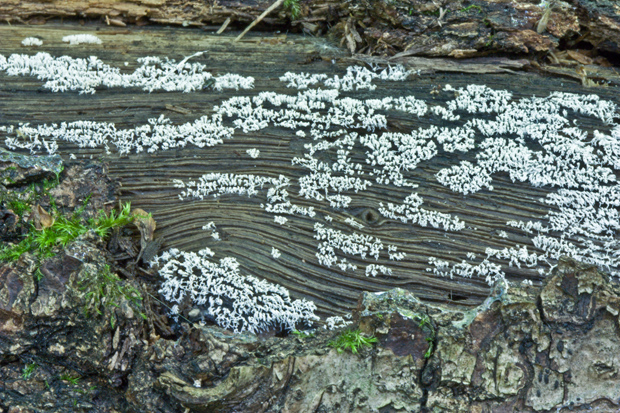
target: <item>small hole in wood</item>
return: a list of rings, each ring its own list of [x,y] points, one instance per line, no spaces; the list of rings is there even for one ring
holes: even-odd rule
[[[379,218],[379,216],[377,212],[371,209],[367,209],[361,214],[361,218],[368,224],[373,224],[377,222]]]

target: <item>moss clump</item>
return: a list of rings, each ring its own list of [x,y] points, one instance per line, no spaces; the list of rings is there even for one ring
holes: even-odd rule
[[[85,297],[86,301],[84,308],[84,313],[87,318],[93,312],[101,316],[106,306],[118,308],[123,300],[127,300],[130,306],[135,309],[142,318],[146,319],[146,315],[140,311],[141,303],[143,299],[138,290],[132,286],[124,282],[115,274],[111,272],[109,266],[105,265],[103,269],[95,274],[88,276],[85,280],[81,282],[79,288],[87,292]],[[113,312],[110,317],[110,321],[111,329],[115,327],[116,320]]]
[[[358,349],[362,347],[372,347],[372,344],[379,340],[374,336],[368,337],[363,336],[360,330],[346,330],[338,336],[336,340],[329,342],[327,346],[334,347],[340,353],[341,353],[348,349],[354,354],[358,354]]]
[[[22,378],[25,380],[29,380],[32,375],[37,368],[38,367],[36,363],[30,363],[25,365],[22,371]]]
[[[41,258],[46,258],[54,255],[53,249],[58,246],[64,247],[70,242],[87,232],[92,231],[103,238],[109,233],[112,228],[124,226],[131,222],[133,218],[130,213],[130,203],[123,204],[119,212],[112,211],[109,215],[101,211],[97,217],[85,221],[82,217],[83,211],[87,201],[70,216],[61,215],[53,210],[53,222],[50,226],[37,230],[32,224],[27,235],[16,245],[3,247],[0,251],[0,261],[10,261],[18,259],[24,252],[33,252]]]
[[[307,332],[296,330],[294,330],[290,333],[301,339],[310,338],[316,337],[315,336],[315,334],[311,332]]]
[[[285,8],[289,10],[291,15],[291,18],[294,20],[298,18],[300,16],[301,12],[300,0],[284,0],[283,4]]]

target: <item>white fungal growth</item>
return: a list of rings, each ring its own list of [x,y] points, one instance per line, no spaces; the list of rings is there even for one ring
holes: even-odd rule
[[[260,151],[259,150],[255,148],[251,148],[251,149],[246,150],[246,152],[251,158],[255,159],[259,157],[260,153]]]
[[[24,38],[21,43],[22,43],[22,45],[27,47],[32,46],[42,46],[43,42],[39,39],[35,37],[27,37],[29,38]]]
[[[392,275],[392,269],[383,265],[371,264],[366,267],[366,268],[365,272],[366,276],[372,276],[374,277],[378,275]]]
[[[415,131],[410,134],[394,133],[387,132],[380,135],[370,134],[359,137],[361,144],[368,148],[366,161],[373,169],[373,174],[377,183],[386,185],[391,183],[397,186],[413,186],[404,178],[404,173],[415,169],[420,162],[431,159],[437,154],[437,144],[431,139],[436,135],[437,129],[433,127],[429,129]]]
[[[182,252],[175,249],[170,250],[155,258],[151,265],[160,265],[159,274],[165,279],[159,291],[168,302],[181,303],[187,296],[196,304],[204,307],[206,312],[215,319],[216,323],[222,327],[238,332],[247,331],[255,333],[280,325],[288,329],[295,329],[296,324],[303,323],[309,324],[319,319],[314,314],[316,307],[312,302],[305,300],[291,300],[287,290],[282,287],[258,279],[249,275],[242,275],[239,270],[239,264],[234,257],[225,257],[216,262],[210,260],[215,254],[208,248],[195,252]]]
[[[235,89],[252,89],[255,79],[234,74],[227,74],[215,77],[207,71],[205,66],[199,63],[190,63],[185,60],[179,63],[171,59],[162,59],[158,57],[146,57],[138,59],[139,67],[132,73],[121,72],[120,68],[109,66],[95,56],[87,58],[73,58],[68,56],[54,57],[48,53],[40,52],[34,55],[13,54],[6,58],[0,54],[0,71],[4,71],[10,76],[33,76],[45,81],[43,87],[54,92],[76,91],[94,94],[99,87],[114,88],[125,88],[136,87],[151,92],[157,90],[190,92],[200,90],[212,83],[214,90]]]
[[[397,247],[394,245],[387,245],[387,249],[390,261],[391,260],[400,261],[404,259],[406,257],[406,253],[397,251]]]
[[[492,191],[493,187],[491,184],[492,178],[484,168],[474,165],[467,161],[462,161],[460,165],[456,165],[449,168],[443,169],[436,174],[437,181],[442,184],[449,187],[453,192],[460,192],[466,195],[477,192],[486,187]]]
[[[537,233],[544,232],[548,232],[549,230],[548,228],[544,227],[542,223],[538,221],[535,222],[529,221],[526,223],[522,221],[507,221],[506,225],[520,229],[532,235],[534,229]],[[506,235],[504,238],[507,238],[507,233]]]
[[[216,230],[216,227],[213,221],[210,222],[206,224],[201,228],[204,230]]]
[[[210,230],[211,232],[211,236],[214,240],[218,241],[221,239],[219,234],[213,221],[210,222],[202,227],[203,230]]]
[[[286,217],[277,215],[275,216],[274,217],[274,222],[279,224],[282,225],[287,224],[285,223],[289,220]]]
[[[215,82],[213,86],[215,90],[220,91],[227,89],[232,89],[236,90],[245,89],[252,89],[254,86],[254,77],[246,77],[236,74],[226,74],[221,76],[215,77]],[[205,73],[202,75],[206,77],[207,73]]]
[[[280,258],[281,254],[281,252],[277,249],[274,247],[272,247],[271,254],[274,259],[276,259]]]
[[[402,81],[415,72],[406,70],[402,64],[388,67],[382,71],[372,70],[359,66],[352,66],[347,68],[347,73],[342,77],[336,75],[331,78],[324,74],[318,74],[298,73],[288,72],[279,79],[283,82],[288,82],[286,87],[300,89],[304,89],[321,83],[326,87],[338,90],[347,91],[366,89],[371,90],[375,90],[377,86],[372,83],[376,79],[395,81]]]
[[[280,178],[276,178],[253,175],[242,175],[215,173],[204,174],[198,181],[183,182],[175,179],[175,187],[184,189],[180,195],[181,199],[189,197],[203,199],[207,196],[211,195],[217,197],[228,194],[246,195],[250,197],[258,194],[258,190],[263,188],[266,184],[277,185],[283,182],[289,182],[286,178],[281,175]]]
[[[364,228],[364,225],[363,225],[356,221],[352,218],[348,217],[350,218],[345,219],[345,223],[355,228],[360,229]]]
[[[149,119],[148,124],[128,129],[117,129],[113,123],[88,121],[80,121],[31,127],[29,123],[21,124],[17,130],[19,137],[7,137],[4,144],[11,149],[27,149],[34,154],[45,148],[51,154],[49,147],[57,147],[57,141],[69,142],[83,148],[113,145],[120,154],[139,153],[145,151],[151,153],[161,150],[168,150],[186,146],[190,144],[200,148],[218,145],[233,135],[233,129],[223,125],[221,117],[217,115],[210,117],[204,116],[193,122],[189,122],[181,125],[172,125],[170,120],[162,115],[158,118]]]
[[[337,263],[338,259],[336,255],[336,250],[348,255],[358,256],[363,259],[369,256],[378,259],[381,252],[384,248],[384,246],[380,239],[371,236],[355,233],[348,235],[341,231],[333,229],[326,228],[321,224],[317,222],[314,226],[315,233],[314,238],[320,242],[317,248],[316,256],[320,264],[329,267]]]
[[[397,205],[390,203],[384,204],[380,202],[379,212],[387,218],[398,220],[404,223],[408,223],[417,224],[423,227],[428,227],[439,228],[448,231],[461,231],[465,226],[464,222],[460,221],[458,217],[453,217],[448,214],[427,210],[420,208],[423,202],[422,198],[415,193],[410,194],[412,195],[407,196],[402,205]]]
[[[79,34],[75,35],[71,35],[65,36],[62,39],[63,42],[68,43],[72,45],[85,44],[102,44],[101,39],[93,35],[89,34]]]
[[[537,254],[528,252],[527,246],[517,246],[517,248],[512,247],[500,250],[492,248],[487,248],[486,250],[487,258],[493,257],[499,259],[506,260],[510,260],[509,265],[512,266],[516,266],[520,269],[522,263],[528,267],[535,267],[538,265],[539,259],[544,259],[544,257],[539,257]]]
[[[333,316],[325,319],[324,329],[332,330],[337,329],[343,328],[353,323],[352,321],[348,321],[343,318],[344,317],[338,316]]]
[[[471,278],[474,276],[479,277],[484,277],[486,282],[490,285],[505,281],[505,273],[501,270],[501,266],[491,262],[487,259],[484,260],[477,265],[473,265],[464,260],[459,263],[450,265],[450,262],[433,257],[429,257],[429,264],[433,265],[432,269],[427,267],[427,271],[440,276],[452,278],[456,276]]]

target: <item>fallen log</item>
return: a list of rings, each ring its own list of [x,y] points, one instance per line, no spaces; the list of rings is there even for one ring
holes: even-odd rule
[[[81,148],[58,138],[59,151],[67,162],[74,156],[87,164],[86,170],[73,167],[58,178],[60,207],[77,208],[89,192],[97,192],[90,214],[116,203],[105,168],[90,158],[105,159],[111,176],[121,180],[120,198],[152,214],[157,222],[156,236],[164,236],[163,250],[175,247],[190,251],[211,247],[220,257],[236,257],[243,272],[286,287],[294,298],[313,300],[323,317],[354,312],[354,325],[367,340],[374,336],[378,343],[361,347],[356,355],[329,346],[342,333],[320,328],[285,337],[231,332],[212,326],[212,314],[188,299],[174,311],[158,302],[156,268],[117,268],[122,279],[105,269],[117,259],[137,264],[137,239],[121,232],[108,244],[86,235],[43,261],[30,254],[0,268],[0,407],[44,411],[93,410],[150,411],[304,411],[309,405],[316,409],[405,410],[441,409],[450,411],[501,410],[536,411],[566,408],[614,409],[619,397],[616,382],[618,291],[617,282],[594,267],[563,258],[546,279],[534,268],[505,266],[509,289],[500,282],[491,290],[481,278],[453,279],[428,272],[430,256],[458,263],[470,253],[484,257],[487,247],[531,246],[531,236],[515,229],[505,236],[507,220],[538,220],[551,210],[539,201],[555,188],[529,186],[498,173],[493,179],[493,188],[465,196],[436,181],[438,172],[463,161],[476,162],[475,153],[443,152],[407,175],[430,210],[459,216],[469,224],[461,233],[404,224],[379,212],[381,205],[410,196],[412,189],[377,183],[353,199],[349,208],[336,208],[298,194],[298,186],[291,187],[291,199],[300,207],[315,207],[321,218],[330,215],[336,229],[377,237],[407,253],[407,259],[394,264],[393,274],[374,277],[318,263],[315,220],[294,215],[282,226],[259,204],[266,201],[238,195],[181,202],[171,180],[194,181],[207,172],[277,177],[282,172],[298,183],[307,174],[290,159],[302,155],[312,140],[275,126],[233,136],[226,144],[205,148],[195,146],[122,156],[112,147]],[[141,66],[137,58],[152,55],[205,64],[215,80],[229,72],[256,77],[255,90],[215,90],[212,84],[191,93],[97,85],[91,94],[55,93],[38,78],[0,73],[0,127],[14,126],[19,133],[2,129],[7,138],[26,139],[18,123],[30,122],[32,126],[77,121],[113,122],[117,130],[155,123],[163,112],[175,126],[190,123],[234,96],[257,97],[261,91],[297,96],[279,77],[288,71],[343,77],[352,61],[341,51],[325,43],[290,35],[266,36],[256,33],[235,45],[230,37],[211,37],[181,29],[100,27],[97,31],[71,25],[0,28],[0,55],[24,54],[23,38],[36,36],[50,54],[86,58],[95,55],[127,74]],[[593,87],[582,82],[516,71],[523,63],[504,59],[463,62],[462,70],[452,60],[430,67],[427,61],[401,55],[401,62],[427,73],[398,83],[376,80],[377,90],[357,90],[359,100],[412,96],[441,108],[465,93],[467,86],[482,81],[493,90],[511,90],[515,100],[548,95],[551,90],[600,96],[602,102],[618,100],[613,87]],[[103,274],[142,293],[143,307],[133,307],[127,300],[100,307],[101,315],[85,317],[86,285]],[[403,133],[449,123],[438,115],[425,117],[390,112],[386,132]],[[2,185],[21,187],[36,176],[53,176],[59,171],[24,173],[12,155],[2,165]],[[611,132],[586,115],[572,114],[570,121],[588,134]],[[16,213],[3,205],[1,228],[8,242],[16,239]],[[68,45],[62,42],[64,35],[85,33],[97,35],[102,44]],[[350,264],[367,265],[374,259],[349,255]],[[215,221],[220,242],[202,228]],[[359,146],[349,155],[359,161],[365,157]],[[352,229],[347,219],[365,227]],[[145,246],[153,234],[141,238]],[[380,263],[393,265],[384,255]],[[145,322],[136,312],[146,311]]]
[[[436,182],[435,175],[455,161],[443,154],[408,176],[420,185],[419,193],[432,210],[464,218],[470,227],[447,237],[443,230],[405,226],[378,213],[381,202],[396,202],[407,195],[409,191],[387,185],[371,185],[363,197],[354,197],[350,209],[342,210],[317,205],[301,196],[295,197],[295,203],[305,207],[313,206],[342,224],[349,218],[366,227],[363,231],[394,246],[408,255],[406,261],[380,263],[395,265],[392,276],[370,277],[318,264],[313,220],[291,217],[287,225],[280,225],[260,207],[262,201],[238,197],[229,200],[213,198],[202,201],[179,202],[180,191],[172,186],[172,179],[196,179],[206,172],[232,172],[276,176],[283,173],[298,181],[305,172],[291,164],[291,159],[302,154],[306,141],[285,129],[272,128],[252,134],[240,134],[227,144],[203,149],[192,147],[143,155],[106,154],[105,148],[81,148],[60,142],[62,155],[80,158],[103,157],[110,165],[111,176],[122,180],[122,198],[153,214],[158,224],[158,232],[165,240],[164,247],[195,251],[208,246],[223,256],[236,256],[244,272],[286,287],[294,297],[307,298],[315,302],[323,315],[344,314],[354,306],[360,291],[382,291],[396,287],[412,290],[421,298],[438,302],[450,301],[464,305],[477,305],[487,296],[488,287],[483,279],[451,279],[438,277],[428,272],[429,258],[438,254],[454,256],[453,261],[458,263],[469,253],[484,258],[486,247],[505,248],[516,242],[529,244],[528,238],[516,233],[513,239],[500,238],[508,220],[528,220],[544,216],[549,210],[538,202],[549,190],[516,183],[504,175],[495,178],[493,195],[482,192],[465,197]],[[250,37],[234,44],[231,37],[206,36],[192,31],[151,27],[132,30],[104,27],[92,32],[102,39],[102,45],[68,46],[61,41],[64,36],[85,31],[81,26],[48,26],[26,27],[2,26],[2,56],[23,51],[22,38],[33,36],[43,39],[45,49],[57,55],[66,54],[85,58],[95,54],[106,63],[129,72],[138,68],[137,57],[166,55],[182,61],[184,57],[195,55],[189,62],[203,62],[214,75],[232,72],[257,78],[256,90],[248,93],[253,97],[260,91],[291,93],[279,77],[289,70],[336,75],[353,62],[343,58],[342,51],[314,39],[283,35]],[[195,121],[197,117],[213,114],[213,108],[236,92],[219,92],[209,89],[196,93],[164,92],[136,93],[135,89],[98,89],[94,95],[81,95],[76,92],[50,93],[41,89],[41,81],[30,77],[2,75],[0,109],[3,125],[16,125],[27,120],[34,125],[89,120],[114,123],[116,128],[133,128],[163,114],[176,124]],[[386,82],[372,94],[373,98],[407,95],[445,102],[452,96],[441,86],[449,83],[454,88],[480,82],[480,73],[497,72],[485,76],[484,81],[489,88],[512,90],[516,97],[547,96],[549,89],[589,94],[594,90],[566,80],[547,78],[542,83],[539,75],[520,72],[505,72],[506,68],[518,69],[522,62],[488,59],[478,62],[436,64],[433,70],[458,71],[448,75],[421,76],[403,84]],[[390,131],[405,132],[430,126],[434,120],[394,114],[387,123]],[[507,267],[509,279],[518,282],[528,278],[536,282],[543,279],[536,269]],[[201,228],[209,222],[216,223],[222,241],[215,241]],[[596,93],[604,99],[614,100],[617,96],[612,88],[596,88]],[[245,151],[259,148],[261,156],[254,160]],[[284,256],[276,261],[271,256],[272,246]],[[583,127],[590,133],[596,126],[583,120]],[[367,265],[368,261],[347,257],[357,265]],[[417,61],[402,60],[415,69]],[[465,154],[463,159],[473,161],[473,154]]]

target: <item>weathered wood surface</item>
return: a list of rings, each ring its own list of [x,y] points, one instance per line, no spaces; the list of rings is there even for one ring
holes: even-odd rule
[[[226,172],[276,175],[283,173],[295,180],[303,171],[289,163],[292,157],[301,155],[304,142],[287,130],[269,128],[254,134],[237,134],[222,145],[204,149],[193,148],[124,157],[105,155],[102,149],[83,150],[61,145],[63,158],[73,152],[78,158],[103,157],[110,165],[111,175],[122,179],[122,197],[134,206],[152,212],[158,224],[158,233],[166,238],[164,246],[192,250],[208,246],[216,252],[216,258],[232,255],[238,258],[243,271],[285,286],[294,297],[306,297],[316,302],[321,314],[340,313],[353,307],[361,291],[382,291],[397,287],[405,288],[423,299],[442,302],[459,299],[458,304],[475,305],[487,296],[488,288],[481,279],[461,280],[439,279],[425,272],[429,255],[460,262],[468,251],[484,256],[486,246],[503,247],[529,241],[513,233],[507,241],[496,235],[509,219],[527,220],[543,216],[548,211],[536,202],[546,191],[512,183],[505,175],[495,178],[493,192],[483,191],[465,198],[436,183],[434,175],[439,169],[456,163],[459,159],[438,156],[417,168],[409,177],[420,185],[418,192],[425,200],[425,207],[457,215],[473,227],[457,233],[407,226],[383,218],[376,212],[380,201],[400,202],[409,190],[374,185],[362,195],[353,197],[353,203],[347,211],[336,211],[296,196],[292,190],[292,202],[302,205],[314,205],[319,212],[329,212],[334,218],[334,227],[350,231],[343,221],[352,215],[367,226],[359,232],[375,236],[407,253],[406,261],[388,263],[394,270],[394,276],[366,277],[362,274],[324,268],[318,265],[315,255],[317,241],[313,239],[313,220],[291,216],[288,225],[280,226],[258,206],[265,199],[230,196],[202,201],[178,201],[179,191],[171,186],[171,179],[197,178],[207,172]],[[0,26],[0,54],[35,53],[22,47],[20,41],[27,36],[39,36],[45,43],[39,50],[78,57],[97,56],[107,63],[132,70],[139,56],[167,56],[179,60],[198,51],[209,51],[199,61],[218,73],[236,73],[257,78],[254,90],[237,92],[151,93],[129,89],[99,90],[93,95],[80,95],[74,92],[53,93],[41,87],[41,81],[34,78],[0,75],[0,125],[28,122],[35,124],[85,119],[114,122],[120,127],[136,126],[163,113],[175,123],[187,122],[211,112],[212,107],[228,97],[241,94],[251,96],[265,90],[291,94],[277,78],[289,70],[341,74],[350,61],[338,59],[340,52],[311,37],[248,34],[240,43],[233,43],[234,34],[220,37],[186,29],[170,29],[154,27],[125,29],[106,27],[87,28],[75,25],[47,25],[42,27]],[[375,92],[364,92],[361,96],[413,95],[426,100],[445,101],[448,96],[430,94],[436,86],[448,83],[455,87],[476,83],[513,91],[516,98],[534,95],[545,96],[552,90],[599,94],[604,99],[617,100],[616,88],[586,88],[574,81],[541,77],[534,74],[516,73],[485,75],[453,73],[413,78],[405,82],[383,82]],[[390,117],[390,130],[404,132],[429,125],[429,118],[415,119],[402,115]],[[71,46],[61,42],[62,36],[94,30],[104,44]],[[511,280],[540,279],[534,270],[511,269],[508,275]],[[217,243],[201,227],[211,221],[215,222],[223,240]],[[249,148],[260,148],[261,156],[254,161],[244,153]],[[283,253],[277,262],[270,255],[272,245]],[[171,105],[188,113],[168,110]]]

